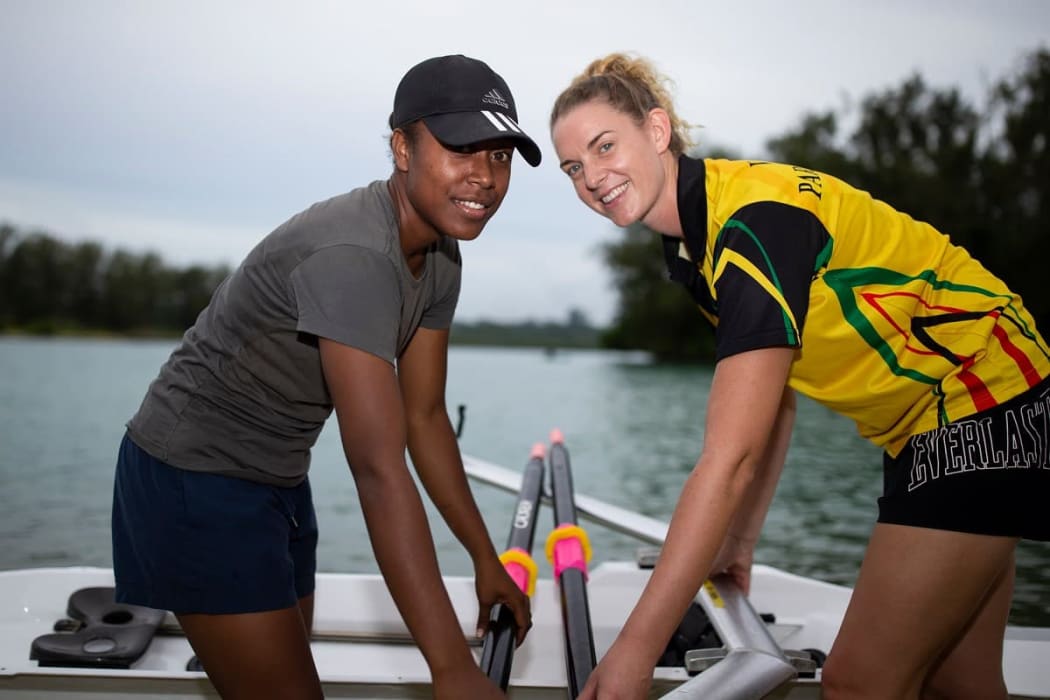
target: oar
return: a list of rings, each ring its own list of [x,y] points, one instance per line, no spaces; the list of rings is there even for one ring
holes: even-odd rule
[[[702,586],[695,599],[701,605],[728,651],[726,658],[665,696],[677,700],[719,700],[761,697],[770,692],[780,683],[795,676],[794,669],[747,598],[729,577],[719,576]],[[580,515],[614,530],[653,544],[662,545],[667,532],[667,523],[581,494],[575,496],[575,506]],[[504,490],[513,490],[514,471],[464,454],[464,465],[468,477]],[[741,693],[740,683],[745,686]],[[552,448],[552,470],[554,452]]]
[[[507,571],[522,591],[531,597],[534,591],[537,574],[537,568],[531,556],[536,523],[536,516],[539,509],[544,476],[544,445],[536,444],[533,448],[521,479],[521,485],[506,550],[500,557]],[[517,628],[512,611],[501,603],[492,608],[488,630],[485,636],[480,665],[487,676],[505,691],[508,686],[515,644]]]
[[[566,649],[566,669],[569,697],[574,700],[580,694],[596,664],[596,659],[586,586],[587,564],[591,554],[590,545],[584,530],[578,526],[569,458],[561,432],[556,429],[551,432],[550,465],[555,528],[546,542],[546,553],[554,569],[554,577],[559,584]]]
[[[666,536],[668,527],[666,523],[658,520],[584,494],[574,494],[577,513],[592,522],[657,546],[662,545]],[[484,483],[509,493],[517,493],[520,483],[520,477],[515,470],[465,454],[462,456],[466,474],[473,480]],[[544,494],[544,502],[551,503],[550,492]]]

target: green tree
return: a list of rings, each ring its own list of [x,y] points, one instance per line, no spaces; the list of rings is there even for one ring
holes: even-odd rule
[[[854,164],[842,150],[839,142],[838,119],[833,112],[804,116],[798,128],[783,135],[770,139],[766,144],[775,161],[800,165],[808,168],[835,175],[850,182],[854,175]]]
[[[998,82],[993,95],[991,109],[996,130],[991,138],[982,165],[985,175],[982,190],[987,236],[981,259],[1011,284],[1032,311],[1044,334],[1050,334],[1050,291],[1045,283],[1046,262],[1050,257],[1050,234],[1047,223],[1050,219],[1050,50],[1043,49],[1025,57],[1021,73]]]
[[[154,254],[137,256],[124,251],[118,251],[113,254],[103,275],[102,295],[105,327],[120,332],[126,332],[151,326],[155,328],[161,324],[155,312],[161,306],[162,292],[166,286],[165,274],[159,257]]]
[[[57,240],[40,232],[34,232],[19,241],[6,261],[5,270],[12,320],[15,324],[42,332],[52,333],[62,319],[64,290],[63,265],[63,248]]]
[[[17,239],[17,233],[13,226],[6,224],[0,224],[0,331],[12,322],[13,305],[12,300],[13,289],[11,282],[11,273],[8,268],[8,260]]]
[[[805,166],[839,177],[919,219],[924,220],[943,230],[970,240],[969,232],[977,223],[977,200],[970,194],[980,185],[981,157],[977,147],[983,121],[975,108],[965,102],[956,89],[939,90],[928,87],[920,76],[913,76],[898,87],[862,99],[858,126],[844,144],[839,142],[836,117],[831,114],[804,117],[798,128],[768,142],[767,146],[774,160]]]
[[[566,323],[567,327],[574,329],[587,329],[592,327],[585,312],[577,307],[573,307],[569,309]]]
[[[99,330],[126,333],[173,333],[182,331],[193,323],[217,286],[230,273],[226,266],[208,268],[199,265],[180,270],[167,267],[158,255],[151,253],[138,255],[119,250],[109,255],[95,242],[67,243],[40,231],[23,236],[10,224],[0,225],[0,330],[15,329],[39,333],[52,333],[76,330]]]
[[[193,325],[201,310],[209,303],[212,293],[229,273],[229,269],[225,267],[207,268],[199,265],[195,265],[174,274],[172,295],[169,301],[171,308],[171,315],[168,325],[180,328],[187,328]]]
[[[616,349],[636,349],[648,351],[660,362],[704,362],[713,359],[713,332],[688,295],[680,286],[668,280],[660,236],[641,224],[635,224],[625,229],[621,240],[605,244],[603,251],[606,264],[610,267],[618,294],[618,303],[614,324],[603,336],[602,345]]]
[[[73,246],[65,257],[64,292],[63,306],[69,318],[75,320],[76,324],[90,328],[101,328],[103,319],[101,304],[102,296],[102,278],[105,256],[101,245],[94,242],[84,242]]]
[[[982,121],[975,108],[967,104],[956,89],[939,90],[930,88],[917,76],[905,82],[900,88],[867,98],[864,103],[862,120],[852,138],[854,184],[916,218],[926,221],[966,246],[983,237],[985,226],[979,197],[974,196],[981,183],[981,158],[978,147]],[[980,256],[980,250],[971,251]]]

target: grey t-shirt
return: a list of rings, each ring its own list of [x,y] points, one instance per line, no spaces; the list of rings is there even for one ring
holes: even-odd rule
[[[421,278],[414,279],[402,254],[393,206],[385,180],[367,186],[319,203],[296,215],[263,239],[218,289],[152,383],[140,407],[127,425],[131,438],[154,457],[180,468],[222,474],[286,487],[304,480],[310,463],[310,450],[333,407],[322,372],[317,336],[365,350],[394,364],[418,327],[445,329],[451,325],[460,287],[461,261],[456,240],[443,237],[427,254]]]

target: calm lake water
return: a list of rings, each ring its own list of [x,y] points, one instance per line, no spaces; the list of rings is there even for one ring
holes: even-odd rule
[[[579,351],[547,355],[539,351],[458,347],[451,350],[447,399],[450,410],[466,406],[462,451],[517,470],[525,464],[531,444],[545,440],[553,426],[565,432],[577,491],[663,519],[669,518],[682,483],[700,451],[710,369],[654,366],[631,354]],[[111,566],[109,527],[113,464],[124,423],[137,407],[146,388],[174,346],[174,341],[0,339],[0,569],[79,565]],[[850,422],[802,398],[787,464],[755,560],[807,576],[852,586],[874,518],[881,484],[881,454],[858,436]],[[314,452],[311,476],[320,526],[319,568],[325,571],[376,572],[353,485],[333,421],[323,431]],[[1018,579],[1011,622],[1050,626],[1050,544],[1023,542],[1018,552]],[[475,494],[498,549],[504,546],[515,496],[476,484]],[[470,574],[469,559],[433,510],[429,511],[443,570],[451,574]],[[589,526],[596,560],[633,557],[638,541]],[[536,535],[541,544],[554,523],[546,509]]]

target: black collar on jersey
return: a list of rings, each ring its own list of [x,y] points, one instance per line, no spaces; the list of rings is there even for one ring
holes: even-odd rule
[[[704,160],[681,155],[678,161],[677,196],[678,212],[686,246],[693,261],[684,260],[678,255],[681,238],[663,235],[664,256],[671,280],[684,285],[697,303],[711,314],[717,313],[706,285],[699,272],[706,246],[707,220],[707,203],[705,179],[706,174]]]
[[[679,215],[687,247],[694,260],[698,265],[702,262],[706,244],[707,220],[706,173],[704,161],[681,155],[678,162],[677,200]]]

